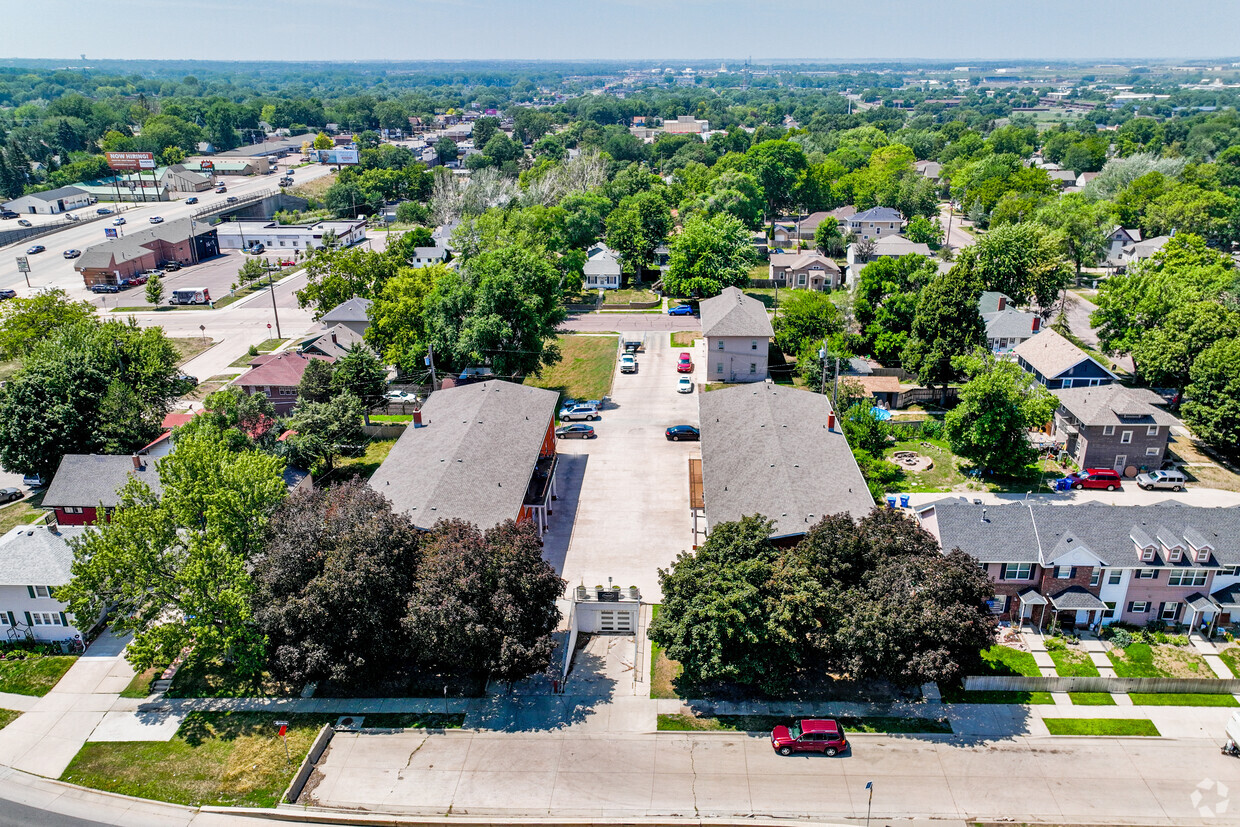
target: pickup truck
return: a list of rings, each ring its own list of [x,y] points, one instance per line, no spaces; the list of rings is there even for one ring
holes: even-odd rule
[[[636,373],[638,369],[638,365],[637,361],[633,355],[626,353],[620,357],[620,373]]]

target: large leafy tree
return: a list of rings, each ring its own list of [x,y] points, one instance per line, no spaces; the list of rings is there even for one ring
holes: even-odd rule
[[[986,471],[1006,476],[1019,476],[1036,458],[1036,452],[1028,440],[1028,431],[1049,422],[1057,406],[1054,395],[1014,362],[996,359],[993,354],[979,352],[956,360],[958,366],[969,378],[960,390],[959,403],[945,418],[946,434],[954,452]]]
[[[885,364],[893,365],[898,363],[912,328],[922,287],[939,276],[935,262],[923,256],[910,254],[898,258],[884,257],[865,265],[857,278],[853,313],[861,329],[862,352],[873,356]]]
[[[1035,215],[1036,222],[1056,231],[1055,239],[1059,242],[1063,255],[1074,264],[1076,275],[1080,274],[1083,267],[1095,264],[1104,252],[1107,234],[1113,224],[1109,206],[1105,203],[1089,199],[1083,193],[1068,193],[1046,203]]]
[[[1159,325],[1135,340],[1130,353],[1145,382],[1157,387],[1170,387],[1182,392],[1191,379],[1191,369],[1196,358],[1220,339],[1233,339],[1240,335],[1240,312],[1217,302],[1205,301],[1182,305],[1166,314]]]
[[[844,318],[828,293],[809,290],[788,290],[786,299],[781,303],[774,325],[776,343],[784,353],[800,354],[807,344],[817,344],[830,335],[841,333],[844,329]]]
[[[386,370],[381,362],[370,349],[356,342],[345,355],[337,359],[332,368],[331,387],[336,394],[346,393],[350,394],[359,400],[365,413],[366,424],[369,424],[368,412],[383,401],[386,390]]]
[[[402,622],[416,661],[431,668],[484,675],[512,683],[547,668],[554,648],[552,636],[561,616],[555,602],[564,593],[565,583],[542,557],[537,532],[531,524],[508,521],[483,532],[463,521],[442,521],[423,537],[421,567]]]
[[[757,257],[746,230],[739,220],[728,214],[719,214],[709,218],[699,215],[688,217],[682,230],[670,242],[668,268],[663,278],[663,290],[670,295],[708,297],[717,295],[727,286],[744,287],[748,285],[749,275]]]
[[[372,299],[380,293],[387,280],[394,276],[401,264],[397,256],[357,248],[333,248],[323,247],[310,254],[305,267],[307,284],[296,293],[300,307],[313,307],[317,319],[341,303],[357,296]]]
[[[255,449],[271,450],[278,435],[276,412],[272,403],[265,394],[247,394],[235,386],[229,386],[208,395],[202,403],[202,408],[192,420],[173,431],[174,444],[204,432],[236,451]]]
[[[983,286],[970,267],[957,264],[948,272],[930,280],[920,292],[911,331],[902,355],[905,369],[917,375],[919,382],[930,387],[938,386],[942,392],[942,402],[946,405],[946,386],[960,375],[953,361],[958,357],[972,353],[974,349],[984,344],[985,330],[977,306]]]
[[[652,260],[656,249],[664,242],[673,226],[669,208],[661,190],[646,190],[622,199],[616,209],[609,214],[606,220],[606,239],[609,246],[620,254],[623,264],[630,268],[637,282],[641,281],[642,273]]]
[[[403,268],[392,278],[385,283],[370,308],[371,324],[366,327],[365,339],[390,364],[394,364],[403,375],[424,371],[423,359],[427,352],[428,337],[425,317],[428,299],[438,279],[446,274],[453,278],[445,264],[418,268]]]
[[[975,244],[963,250],[958,258],[957,267],[970,267],[987,290],[1002,292],[1021,304],[1033,302],[1048,315],[1068,282],[1070,271],[1055,241],[1042,226],[1030,223],[1018,223],[994,228],[981,236]]]
[[[1188,389],[1188,399],[1182,407],[1184,420],[1200,438],[1233,457],[1240,456],[1240,338],[1227,338],[1214,343],[1196,358],[1190,371],[1191,384]]]
[[[87,302],[70,300],[66,292],[58,287],[40,291],[29,297],[21,297],[10,299],[0,304],[0,357],[9,360],[17,359],[27,355],[38,345],[55,335],[59,329],[95,318],[94,308]]]
[[[783,211],[792,206],[796,197],[798,180],[807,168],[808,163],[801,145],[785,140],[768,140],[752,145],[745,153],[745,168],[754,176],[761,187],[766,201],[766,213],[772,220]]]
[[[215,433],[205,430],[178,440],[176,451],[156,463],[163,493],[156,495],[142,481],[132,480],[121,490],[120,504],[110,519],[75,539],[71,582],[57,593],[77,618],[95,618],[105,609],[111,610],[114,631],[135,635],[125,654],[138,671],[173,660],[186,645],[193,645],[200,658],[222,659],[241,674],[256,675],[263,667],[263,640],[252,615],[253,582],[248,568],[260,548],[268,514],[286,495],[281,459],[251,451],[234,452]]]
[[[285,437],[282,443],[285,449],[285,454],[292,464],[305,468],[332,468],[336,457],[354,451],[364,445],[366,440],[363,424],[364,406],[357,397],[346,391],[325,402],[299,403],[286,425],[294,433]]]
[[[274,512],[267,527],[265,543],[254,561],[254,616],[258,627],[268,640],[269,662],[274,673],[294,686],[325,680],[358,685],[384,678],[408,657],[409,645],[400,625],[418,570],[418,532],[406,516],[393,513],[389,500],[357,479],[330,488],[300,491],[287,498]]]

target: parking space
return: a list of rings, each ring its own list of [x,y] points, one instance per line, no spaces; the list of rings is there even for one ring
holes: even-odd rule
[[[213,300],[217,301],[229,295],[231,285],[237,281],[237,273],[248,256],[238,251],[227,251],[214,257],[166,275],[163,279],[165,306],[173,290],[183,288],[207,288]],[[137,307],[150,307],[146,300],[144,288],[140,286],[128,289],[117,295],[106,294],[106,306]]]
[[[599,438],[591,440],[562,440],[557,444],[562,457],[557,475],[562,493],[546,544],[546,554],[571,586],[612,582],[623,587],[638,585],[644,601],[659,602],[658,567],[668,567],[678,553],[692,548],[692,524],[688,504],[688,458],[701,455],[697,442],[667,442],[663,430],[673,424],[698,424],[697,385],[692,393],[677,393],[676,359],[683,348],[672,348],[668,332],[645,332],[645,349],[638,354],[639,372],[630,374],[615,373],[612,390],[594,426]]]

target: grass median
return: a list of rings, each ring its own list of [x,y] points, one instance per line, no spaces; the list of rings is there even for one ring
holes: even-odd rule
[[[979,704],[1015,704],[1046,705],[1053,704],[1054,700],[1049,692],[1035,691],[1003,691],[989,690],[967,691],[960,687],[944,687],[940,687],[942,701],[946,704],[970,703]]]
[[[1045,718],[1044,721],[1051,735],[1078,736],[1136,736],[1157,737],[1161,734],[1150,719],[1075,718]]]
[[[20,660],[10,655],[0,662],[0,692],[37,696],[46,695],[77,660],[76,656],[38,655],[29,654]]]
[[[773,715],[733,715],[701,716],[685,713],[658,715],[657,726],[658,731],[710,732],[715,731],[728,731],[758,733],[768,733],[777,725],[790,723],[792,719],[787,716]],[[874,733],[920,733],[949,734],[953,731],[948,720],[900,716],[843,717],[823,716],[837,721],[847,732]]]
[[[1091,705],[1106,706],[1117,705],[1115,699],[1110,693],[1100,692],[1069,692],[1068,695],[1073,705]]]
[[[1231,694],[1179,693],[1130,693],[1129,696],[1135,706],[1182,706],[1205,707],[1240,707],[1240,702]]]

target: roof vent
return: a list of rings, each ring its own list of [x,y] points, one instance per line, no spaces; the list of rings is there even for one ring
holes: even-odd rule
[[[987,509],[983,507],[982,511],[981,522],[984,523],[988,522],[987,515]]]

